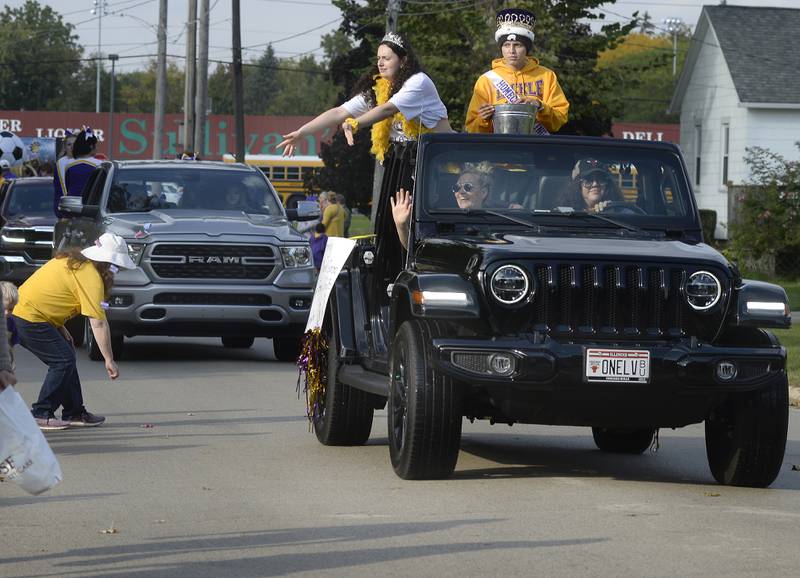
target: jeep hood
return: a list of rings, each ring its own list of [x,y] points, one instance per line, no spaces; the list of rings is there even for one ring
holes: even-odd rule
[[[488,262],[509,259],[550,259],[610,262],[615,263],[656,261],[682,263],[699,262],[714,264],[727,271],[730,265],[718,252],[706,245],[665,239],[614,238],[513,235],[508,233],[480,236],[470,236],[462,235],[427,239],[418,246],[415,257],[418,266],[447,270],[481,267]]]
[[[113,214],[108,216],[108,230],[127,238],[145,238],[149,239],[176,236],[184,237],[204,235],[212,239],[224,236],[273,236],[280,240],[290,240],[297,241],[305,239],[289,223],[283,215],[274,216],[228,211],[171,211],[158,210],[147,213]]]

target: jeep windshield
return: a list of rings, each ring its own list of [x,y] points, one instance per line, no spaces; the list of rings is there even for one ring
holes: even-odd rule
[[[587,138],[572,143],[565,139],[539,139],[535,142],[523,141],[432,143],[425,148],[424,166],[415,191],[416,202],[422,204],[417,219],[448,223],[484,221],[490,219],[499,224],[513,226],[514,220],[520,226],[530,223],[535,227],[561,228],[651,230],[678,230],[699,228],[689,186],[680,156],[668,148],[623,143],[609,139],[594,139],[597,145],[587,144]]]
[[[115,172],[106,203],[107,211],[113,213],[137,213],[155,210],[216,212],[221,211],[279,216],[283,214],[276,195],[264,177],[259,173],[235,169],[205,168],[190,165],[185,168],[173,166],[167,167],[122,167]]]

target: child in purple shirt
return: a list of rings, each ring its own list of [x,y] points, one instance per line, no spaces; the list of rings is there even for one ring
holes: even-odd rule
[[[314,235],[309,240],[312,252],[313,260],[315,266],[318,272],[321,267],[327,243],[328,237],[326,234],[326,226],[322,223],[318,223],[314,229]]]

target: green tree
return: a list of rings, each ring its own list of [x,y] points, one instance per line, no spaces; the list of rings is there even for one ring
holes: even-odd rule
[[[233,77],[231,65],[227,64],[219,63],[209,76],[208,83],[208,95],[211,102],[211,107],[213,114],[223,114],[232,115],[234,111],[233,100]]]
[[[276,82],[276,93],[266,109],[266,114],[279,115],[315,115],[333,106],[338,92],[336,86],[331,82],[325,66],[320,64],[311,56],[306,56],[296,62],[288,60],[282,60],[277,71]]]
[[[637,33],[631,33],[617,46],[601,53],[598,60],[598,71],[614,81],[610,89],[613,99],[626,104],[615,116],[615,120],[626,122],[674,123],[679,121],[678,115],[669,115],[667,111],[680,71],[691,43],[691,36],[684,33],[678,33],[678,74],[672,74],[673,44],[671,35],[665,34],[654,36]]]
[[[246,71],[244,75],[244,108],[245,114],[260,115],[266,114],[267,109],[274,98],[278,88],[277,74],[280,62],[276,57],[272,46],[268,45],[264,52],[260,56],[244,67]]]
[[[96,85],[97,65],[95,60],[89,60],[81,63],[77,71],[73,74],[71,82],[62,97],[49,104],[49,110],[70,111],[95,111],[96,105]],[[101,95],[106,96],[101,102],[101,110],[107,110],[109,102],[108,97],[110,93],[110,70],[102,65],[101,70]],[[91,56],[95,56],[94,52]]]
[[[28,0],[21,7],[12,8],[6,5],[0,15],[0,107],[8,109],[34,109],[57,108],[59,101],[68,95],[72,82],[72,77],[79,69],[82,49],[77,43],[73,25],[63,22],[62,17],[48,6],[43,6],[34,0]]]
[[[117,75],[116,82],[116,100],[115,109],[120,112],[141,113],[153,113],[155,102],[155,89],[157,70],[157,63],[154,59],[149,62],[148,68]],[[183,69],[179,68],[174,62],[167,62],[167,85],[165,109],[165,113],[180,113],[183,109],[185,73]]]

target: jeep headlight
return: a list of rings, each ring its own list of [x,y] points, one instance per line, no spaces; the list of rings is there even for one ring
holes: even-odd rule
[[[492,294],[497,301],[504,305],[514,305],[519,303],[526,299],[531,293],[531,285],[528,276],[523,269],[515,265],[503,265],[493,272],[490,279],[489,287]]]
[[[685,286],[685,296],[688,303],[695,311],[705,311],[717,304],[721,296],[722,290],[721,285],[717,277],[708,271],[697,271],[689,276]]]
[[[134,264],[138,266],[145,246],[145,244],[127,243],[129,256],[134,263]]]
[[[309,246],[286,246],[281,248],[281,252],[285,268],[307,267],[311,265],[311,252]]]

